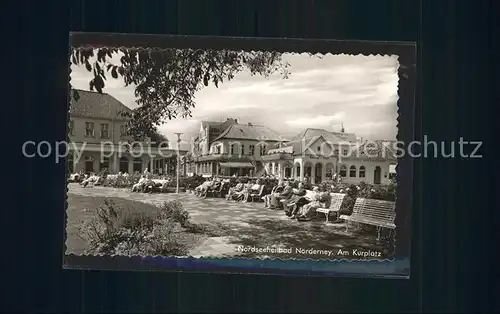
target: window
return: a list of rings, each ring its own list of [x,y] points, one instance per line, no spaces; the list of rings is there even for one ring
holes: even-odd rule
[[[142,160],[139,158],[134,158],[133,163],[133,171],[136,172],[142,172]]]
[[[321,150],[321,146],[318,146],[317,149],[318,152],[322,151]]]
[[[74,121],[70,121],[69,123],[69,127],[68,125],[69,128],[68,133],[69,131],[69,135],[74,135]]]
[[[244,155],[245,153],[245,147],[243,143],[241,146],[241,155]]]
[[[252,157],[255,153],[255,146],[253,145],[249,145],[249,147],[250,155],[252,155]]]
[[[222,146],[220,145],[219,144],[216,148],[216,150],[217,154],[221,154]]]
[[[94,123],[92,122],[85,122],[85,136],[89,137],[93,137],[95,136],[94,129]]]
[[[122,124],[124,125],[120,125],[120,136],[123,137],[127,135],[127,132],[126,125]]]
[[[129,171],[129,160],[125,157],[121,157],[119,163],[119,171],[123,173],[128,173]]]
[[[235,151],[236,147],[236,144],[231,144],[230,147],[230,154],[233,155]]]
[[[345,165],[341,165],[340,169],[339,174],[341,177],[346,177],[347,171],[347,169]]]
[[[349,177],[356,177],[356,167],[353,165],[352,165],[349,170]]]
[[[360,178],[364,178],[365,176],[366,170],[364,166],[360,166],[359,171],[359,176]]]
[[[109,138],[109,124],[102,124],[100,125],[101,127],[101,138]]]
[[[338,155],[339,153],[339,149],[335,149],[335,155]]]
[[[210,128],[210,129],[209,133],[211,138],[213,139],[219,136],[220,134],[220,130],[216,128]]]
[[[346,156],[347,156],[348,152],[348,149],[343,149],[343,155]]]
[[[260,149],[260,154],[261,156],[266,154],[266,146],[265,144],[261,144],[259,145]]]

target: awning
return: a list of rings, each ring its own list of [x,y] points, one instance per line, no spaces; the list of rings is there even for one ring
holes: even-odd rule
[[[251,163],[247,162],[221,162],[220,165],[221,167],[234,168],[254,168],[254,167]]]

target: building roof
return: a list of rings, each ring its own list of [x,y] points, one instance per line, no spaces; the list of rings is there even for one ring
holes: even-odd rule
[[[317,137],[322,135],[324,139],[332,143],[349,142],[356,142],[356,135],[353,133],[331,132],[324,129],[314,128],[308,128],[303,131],[293,138],[293,140],[298,140]]]
[[[271,129],[265,126],[260,125],[244,124],[232,124],[218,137],[214,141],[225,139],[253,140],[274,141],[283,141],[284,139],[278,133]]]
[[[72,94],[70,100],[70,115],[75,116],[89,117],[111,119],[125,119],[121,116],[121,112],[129,112],[132,110],[112,96],[108,94],[82,90],[77,90],[79,98],[76,101]]]

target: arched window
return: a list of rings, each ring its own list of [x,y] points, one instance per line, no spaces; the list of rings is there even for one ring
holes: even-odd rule
[[[366,170],[364,166],[360,166],[359,171],[359,176],[360,178],[364,178],[365,176]]]
[[[353,164],[351,167],[350,165],[349,172],[349,177],[356,177],[356,168]]]
[[[341,177],[346,177],[347,175],[347,167],[345,165],[341,165],[340,169],[339,174]]]

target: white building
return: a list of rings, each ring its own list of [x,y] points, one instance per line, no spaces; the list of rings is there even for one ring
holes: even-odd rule
[[[363,181],[372,184],[389,184],[389,174],[396,163],[395,155],[389,144],[381,141],[371,142],[359,142],[355,134],[340,132],[332,132],[322,129],[307,129],[291,141],[278,148],[271,149],[263,158],[268,173],[282,178],[289,178],[303,181],[307,179],[314,184],[333,179],[334,174],[339,175],[345,183],[358,184]]]

